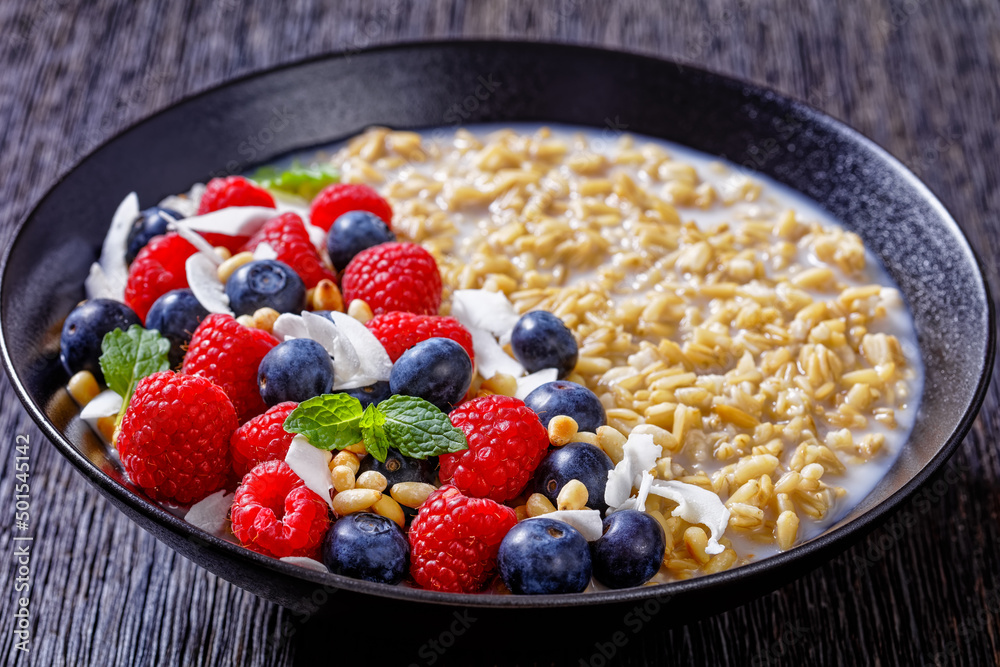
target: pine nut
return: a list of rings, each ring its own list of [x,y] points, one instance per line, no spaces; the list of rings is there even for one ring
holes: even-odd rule
[[[552,418],[549,424],[548,429],[549,441],[555,446],[562,446],[569,443],[578,432],[578,424],[573,418],[563,415],[559,415]]]
[[[114,445],[115,437],[115,424],[116,418],[112,416],[108,416],[106,417],[102,417],[97,420],[97,428],[101,435],[110,443]]]
[[[356,475],[359,469],[360,465],[358,457],[353,452],[342,450],[333,457],[331,464],[333,466],[346,466],[351,468],[352,474]]]
[[[217,269],[217,275],[220,281],[225,283],[238,268],[254,260],[252,252],[241,252],[225,260]]]
[[[369,470],[362,473],[357,477],[356,486],[360,488],[372,489],[381,492],[385,490],[387,486],[387,481],[384,475],[377,471]]]
[[[345,465],[338,465],[333,468],[331,472],[334,487],[338,493],[352,489],[356,487],[355,473],[351,468]]]
[[[627,440],[625,436],[613,427],[609,426],[600,426],[597,431],[598,444],[611,459],[613,463],[617,465],[624,457],[624,446]]]
[[[363,442],[359,442],[344,448],[345,449],[341,451],[346,451],[354,454],[358,456],[364,456],[367,452],[366,448]]]
[[[312,305],[314,310],[326,310],[344,312],[344,302],[340,290],[334,282],[328,279],[322,279],[316,286],[313,294]]]
[[[430,494],[437,488],[430,484],[419,482],[401,482],[392,486],[390,493],[393,498],[402,505],[412,508],[416,508],[420,507]]]
[[[512,376],[501,373],[497,373],[491,378],[483,381],[481,388],[496,394],[507,396],[514,396],[517,389],[517,380]]]
[[[557,497],[557,506],[559,510],[579,510],[585,507],[589,497],[588,489],[583,483],[576,479],[572,479],[562,487]]]
[[[254,312],[253,317],[253,327],[259,329],[269,332],[271,332],[274,323],[280,315],[277,311],[269,307],[265,307]]]
[[[90,371],[84,370],[75,374],[70,378],[67,388],[73,399],[82,407],[95,398],[100,392],[99,386],[93,374]]]
[[[378,501],[371,506],[374,512],[393,521],[398,524],[401,528],[405,528],[405,516],[401,507],[394,499],[387,495],[382,495]]]
[[[223,246],[215,246],[214,249],[219,258],[224,261],[230,259],[232,256],[232,252],[227,248]]]
[[[525,520],[528,516],[527,509],[526,505],[520,505],[515,508],[515,512],[518,522]]]
[[[574,434],[570,440],[572,442],[582,442],[596,446],[598,442],[596,434],[583,431],[579,431]]]
[[[360,322],[365,323],[373,318],[374,316],[373,312],[368,304],[364,301],[360,299],[355,299],[348,306],[347,314]]]
[[[236,321],[245,327],[254,328],[254,318],[250,315],[241,315],[235,319]]]
[[[333,508],[336,514],[341,516],[366,510],[371,507],[382,497],[381,493],[372,489],[358,489],[356,488],[337,493],[333,499]]]
[[[547,497],[539,493],[533,493],[528,499],[526,505],[527,513],[529,517],[535,517],[555,511],[555,508]]]

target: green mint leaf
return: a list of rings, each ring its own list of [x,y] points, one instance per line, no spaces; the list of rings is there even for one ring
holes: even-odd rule
[[[468,448],[468,443],[463,432],[452,425],[445,413],[424,399],[408,396],[396,395],[378,404],[378,409],[385,417],[384,429],[389,439],[389,443],[404,455],[413,458],[422,459],[447,453],[457,452]]]
[[[303,402],[288,415],[283,425],[284,431],[304,435],[311,445],[323,450],[342,449],[363,440],[360,424],[363,413],[360,402],[355,398],[346,394],[326,394],[311,398]]]
[[[386,417],[374,405],[370,404],[365,410],[360,421],[360,425],[365,446],[367,451],[380,462],[385,462],[388,453],[389,443],[384,428]]]
[[[168,358],[171,343],[155,330],[148,330],[138,325],[131,325],[126,332],[118,328],[106,334],[102,341],[102,353],[99,362],[109,388],[123,397],[122,415],[124,413],[135,387],[142,378],[157,372],[169,370],[170,366]]]
[[[310,202],[326,186],[339,181],[339,173],[330,167],[319,165],[311,167],[303,167],[295,162],[288,170],[280,171],[272,167],[265,167],[258,170],[251,178],[266,189],[287,192],[298,196]]]

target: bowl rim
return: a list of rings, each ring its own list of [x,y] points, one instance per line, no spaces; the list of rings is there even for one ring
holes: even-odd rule
[[[946,463],[967,434],[978,415],[991,381],[996,349],[995,310],[985,264],[958,223],[934,192],[899,160],[863,133],[796,97],[745,79],[640,51],[556,41],[460,38],[393,42],[370,47],[323,53],[250,72],[189,94],[133,122],[97,144],[57,178],[18,223],[0,262],[0,294],[5,286],[9,262],[27,224],[66,179],[95,154],[144,123],[191,102],[257,78],[312,64],[366,54],[416,49],[541,47],[607,57],[624,55],[660,66],[671,66],[694,72],[713,85],[737,85],[754,97],[784,103],[804,115],[804,121],[828,127],[871,152],[896,175],[908,181],[923,202],[930,206],[964,244],[966,253],[974,260],[986,299],[986,354],[971,401],[957,426],[932,458],[897,491],[850,522],[825,532],[789,550],[721,572],[668,583],[579,594],[529,596],[449,593],[376,583],[311,570],[265,556],[200,530],[105,474],[58,430],[34,401],[14,369],[6,331],[0,317],[0,355],[9,380],[26,411],[50,442],[92,483],[107,496],[185,540],[209,546],[240,563],[316,584],[391,599],[476,608],[533,608],[574,607],[662,599],[695,591],[710,592],[746,580],[759,580],[795,564],[814,563],[864,535],[891,514]]]

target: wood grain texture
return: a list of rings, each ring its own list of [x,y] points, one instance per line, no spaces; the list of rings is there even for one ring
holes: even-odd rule
[[[1000,114],[1000,6],[981,0],[942,3],[919,0],[844,3],[710,0],[701,3],[580,0],[478,2],[382,0],[268,3],[221,0],[199,2],[8,0],[0,5],[0,243],[7,246],[16,224],[54,181],[91,148],[129,124],[182,97],[237,76],[314,54],[400,40],[458,37],[520,37],[601,45],[660,55],[763,83],[811,103],[854,126],[910,165],[945,202],[987,264],[994,290],[1000,239],[995,213],[1000,207],[996,121]],[[978,421],[945,473],[886,526],[836,560],[767,596],[724,614],[673,630],[650,623],[606,660],[596,648],[554,660],[525,655],[523,664],[729,664],[1000,665],[1000,410],[995,382]],[[171,552],[116,511],[85,482],[30,423],[4,377],[0,386],[0,505],[12,506],[14,436],[25,433],[31,441],[33,562],[31,598],[33,644],[29,656],[14,650],[12,583],[1,596],[0,661],[11,664],[66,665],[230,665],[283,666],[331,655],[370,655],[371,646],[333,647],[332,633],[296,632],[288,612],[230,585]],[[5,509],[0,518],[0,581],[13,582],[12,512]],[[414,643],[412,662],[428,665],[429,660]],[[385,637],[391,642],[393,617],[387,608]],[[427,628],[428,640],[442,629]]]

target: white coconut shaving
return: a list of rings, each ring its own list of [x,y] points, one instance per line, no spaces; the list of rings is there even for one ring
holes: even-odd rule
[[[304,436],[298,434],[293,437],[284,460],[289,466],[303,481],[308,488],[316,493],[332,507],[332,501],[330,492],[333,488],[332,476],[329,465],[333,457],[331,452],[312,446]]]
[[[552,368],[548,369],[544,369],[517,379],[517,385],[515,397],[523,401],[532,391],[542,385],[551,382],[556,381],[558,377],[558,369]]]
[[[225,292],[225,286],[218,277],[217,265],[208,253],[198,252],[188,257],[185,263],[186,278],[190,289],[200,304],[210,313],[221,313],[233,315],[228,296]]]
[[[567,523],[579,531],[588,542],[596,541],[603,535],[603,523],[599,510],[587,509],[580,510],[559,510],[528,519],[524,521],[541,518],[551,519]]]
[[[301,567],[319,572],[327,573],[330,571],[323,563],[307,557],[288,556],[278,559],[281,561]]]
[[[647,472],[655,466],[657,459],[661,456],[662,448],[654,443],[651,434],[631,433],[623,449],[624,454],[622,459],[608,474],[608,480],[605,492],[605,502],[612,508],[618,508],[626,502],[631,495],[633,487],[640,487],[642,482],[642,473]]]
[[[329,314],[329,318],[304,310],[301,315],[283,314],[275,321],[271,331],[280,339],[308,338],[319,342],[334,360],[334,391],[367,386],[379,381],[387,381],[392,368],[391,359],[378,339],[359,321],[343,313],[334,311]]]
[[[493,334],[486,330],[471,326],[465,325],[472,337],[473,347],[476,360],[476,367],[478,372],[483,378],[488,379],[500,372],[517,378],[524,375],[525,369],[518,361],[506,353],[497,341]]]
[[[175,211],[183,217],[190,217],[196,215],[202,198],[206,189],[205,184],[199,183],[195,183],[186,194],[168,196],[159,202],[158,206],[164,208]]]
[[[260,242],[252,252],[253,260],[273,260],[277,259],[278,255],[274,248],[266,242]]]
[[[697,486],[677,481],[657,480],[653,479],[648,492],[677,502],[678,506],[671,512],[671,516],[677,516],[692,524],[706,525],[710,532],[706,553],[713,555],[723,552],[724,548],[719,542],[728,524],[730,512],[715,493]]]
[[[251,236],[259,230],[265,222],[275,216],[277,211],[273,208],[252,206],[248,207],[229,207],[201,215],[184,218],[176,222],[178,229],[185,228],[202,233],[218,233],[233,236]]]
[[[467,327],[472,327],[488,331],[499,339],[509,334],[520,318],[513,306],[503,293],[479,289],[466,289],[464,290],[455,290],[452,295],[452,315]]]
[[[128,277],[128,269],[125,259],[127,240],[132,224],[139,215],[139,201],[136,193],[132,192],[127,195],[117,208],[113,216],[110,227],[103,243],[99,260],[92,265],[88,276],[85,280],[85,288],[88,298],[104,298],[124,301],[124,295]]]
[[[197,249],[199,253],[203,255],[211,261],[216,266],[221,265],[223,259],[215,249],[202,235],[190,228],[178,225],[176,220],[174,220],[168,215],[164,215],[172,221],[168,225],[168,229],[176,231],[182,237]]]
[[[85,405],[80,413],[80,417],[96,429],[97,420],[101,418],[116,416],[121,409],[122,401],[122,397],[111,389],[107,389],[100,393]]]
[[[235,494],[227,494],[223,489],[210,495],[191,506],[184,518],[189,523],[213,535],[224,536],[228,531],[229,513]]]

